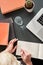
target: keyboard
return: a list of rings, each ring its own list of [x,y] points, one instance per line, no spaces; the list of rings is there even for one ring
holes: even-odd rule
[[[37,21],[42,25],[43,25],[43,13]]]

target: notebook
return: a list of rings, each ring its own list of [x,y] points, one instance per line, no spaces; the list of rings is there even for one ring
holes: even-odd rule
[[[21,49],[25,50],[32,55],[33,58],[35,58],[43,60],[43,44],[39,43],[29,42],[25,41],[21,41],[19,40],[17,44],[16,56],[17,55],[21,56],[20,55],[20,53]]]
[[[9,31],[9,23],[0,23],[0,45],[8,45],[8,41]]]
[[[5,14],[13,11],[21,8],[24,7],[25,1],[26,0],[1,0],[1,10],[2,14]]]
[[[9,30],[9,40],[7,41],[11,41],[10,40],[15,38],[16,36],[14,28],[13,19],[11,17],[4,19],[0,20],[2,22],[6,23],[10,23]]]

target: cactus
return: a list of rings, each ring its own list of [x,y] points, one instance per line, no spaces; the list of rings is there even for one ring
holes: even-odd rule
[[[31,9],[33,6],[33,4],[31,0],[26,0],[26,4],[25,5],[27,9]]]

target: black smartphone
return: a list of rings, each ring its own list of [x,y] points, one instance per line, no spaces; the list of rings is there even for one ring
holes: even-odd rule
[[[16,41],[13,46],[15,47],[17,45],[17,41]]]

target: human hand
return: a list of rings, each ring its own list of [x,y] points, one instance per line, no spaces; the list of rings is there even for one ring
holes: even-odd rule
[[[31,56],[31,54],[30,54],[26,51],[22,49],[21,50],[21,57],[23,61],[24,61],[26,65],[32,65]]]
[[[12,39],[9,43],[7,47],[4,52],[8,52],[12,53],[15,52],[15,51],[17,47],[17,44],[14,48],[14,43],[19,40],[15,38],[16,39]]]

